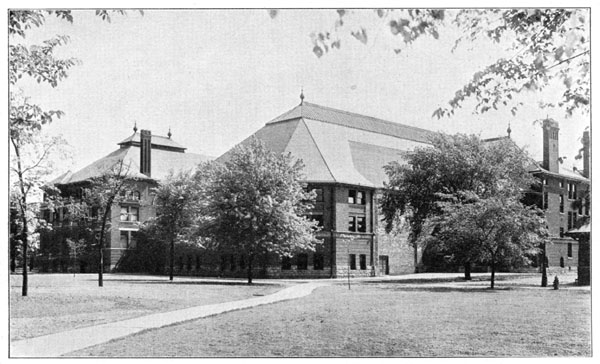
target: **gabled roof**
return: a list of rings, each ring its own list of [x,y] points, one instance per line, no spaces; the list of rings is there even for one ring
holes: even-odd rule
[[[254,136],[265,143],[270,150],[279,153],[288,153],[304,162],[305,180],[311,182],[338,183],[377,188],[383,187],[383,182],[388,179],[382,167],[392,161],[401,161],[405,152],[420,146],[425,146],[429,144],[430,131],[357,114],[346,112],[304,102],[298,106],[269,122],[262,128],[241,143],[246,146]],[[228,161],[231,150],[216,160],[222,162]]]

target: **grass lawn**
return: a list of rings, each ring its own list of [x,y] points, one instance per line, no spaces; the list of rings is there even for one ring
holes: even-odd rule
[[[218,357],[279,356],[291,357],[368,356],[440,357],[473,356],[591,356],[591,308],[590,291],[564,287],[558,290],[537,288],[539,277],[529,286],[499,282],[498,289],[493,291],[486,288],[489,282],[420,284],[386,283],[355,283],[351,290],[342,285],[319,288],[311,295],[304,298],[225,314],[144,332],[72,353],[67,356],[163,357],[167,356]]]
[[[101,324],[154,313],[195,306],[245,299],[253,296],[269,294],[284,288],[277,284],[247,286],[243,281],[226,281],[218,282],[185,277],[175,277],[173,282],[168,282],[168,277],[153,276],[105,274],[104,279],[104,287],[98,287],[96,274],[79,274],[75,276],[67,274],[35,274],[29,276],[29,297],[21,297],[21,277],[12,274],[10,278],[10,340],[16,340],[49,334],[86,326]]]

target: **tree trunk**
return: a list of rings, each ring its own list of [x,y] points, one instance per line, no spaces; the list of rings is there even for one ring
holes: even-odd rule
[[[541,264],[542,272],[542,276],[541,287],[547,287],[547,280],[546,253],[546,245],[544,242],[542,253],[543,251],[542,260],[542,266]]]
[[[103,248],[104,232],[103,234],[104,227],[104,223],[103,226],[102,230],[100,234],[99,241],[98,243],[99,247],[98,278],[98,285],[99,287],[103,287],[103,264],[104,266]]]
[[[23,226],[22,234],[23,260],[22,296],[27,296],[28,292],[27,256],[28,239],[27,208],[27,194],[25,188],[25,183],[23,179],[23,170],[21,162],[19,146],[15,139],[11,137],[11,141],[14,148],[17,161],[17,173],[19,181],[19,187],[21,194],[19,201],[19,207],[21,211],[21,219]]]
[[[100,240],[98,245],[99,247],[99,256],[98,279],[98,286],[103,288],[103,276],[104,256],[103,252],[104,246],[104,239],[106,226],[106,222],[111,209],[112,203],[110,199],[106,206],[104,211],[100,234]]]
[[[494,289],[495,277],[495,263],[496,262],[492,261],[491,266],[491,289]]]
[[[418,247],[416,242],[413,243],[414,267],[414,273],[419,273],[418,264]]]
[[[252,284],[252,272],[254,255],[253,254],[249,254],[248,259],[248,269],[247,273],[248,280],[248,284]]]
[[[174,268],[174,240],[172,237],[170,245],[170,267],[169,280],[172,281],[173,281]]]
[[[464,263],[464,279],[467,280],[472,280],[471,273],[471,263],[472,262],[468,261]]]
[[[28,296],[28,283],[27,260],[27,247],[28,249],[27,237],[28,233],[27,228],[26,219],[24,216],[23,220],[24,224],[22,239],[23,249],[23,256],[22,289],[22,296]]]

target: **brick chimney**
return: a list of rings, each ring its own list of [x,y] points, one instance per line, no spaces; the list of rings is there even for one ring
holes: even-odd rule
[[[547,119],[543,121],[543,163],[542,167],[549,171],[554,173],[558,173],[559,169],[559,150],[558,137],[559,127],[557,122],[551,119]]]
[[[151,177],[151,131],[147,130],[141,130],[141,135],[140,139],[141,143],[140,148],[140,173],[144,174],[149,177]]]
[[[590,143],[589,136],[589,131],[585,130],[583,134],[582,140],[583,148],[583,174],[586,178],[590,178],[590,152],[589,141]]]

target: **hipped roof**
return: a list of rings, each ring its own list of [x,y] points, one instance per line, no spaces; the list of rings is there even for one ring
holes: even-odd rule
[[[288,153],[304,162],[305,180],[309,182],[334,183],[355,185],[380,189],[387,178],[382,167],[392,161],[402,161],[403,155],[416,147],[428,145],[432,132],[418,128],[304,102],[300,105],[270,121],[262,128],[241,143],[246,146],[254,136],[264,142],[269,149],[277,153]],[[230,150],[216,160],[222,162],[229,160]]]
[[[123,162],[123,169],[129,178],[144,180],[163,180],[172,172],[188,171],[193,169],[200,163],[214,158],[198,154],[177,152],[152,148],[151,151],[151,177],[146,176],[140,172],[140,148],[137,146],[129,146],[120,148],[74,173],[68,172],[51,181],[50,184],[69,184],[83,182],[104,175]]]

